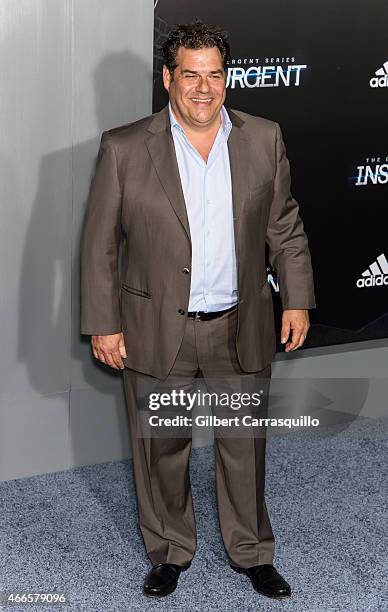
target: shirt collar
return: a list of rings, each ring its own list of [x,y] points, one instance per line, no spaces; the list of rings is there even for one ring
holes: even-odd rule
[[[222,128],[225,138],[228,138],[230,131],[232,127],[232,123],[226,109],[224,105],[220,109],[222,124]],[[184,129],[177,120],[172,110],[171,104],[169,101],[168,106],[171,128],[175,128],[184,133]]]

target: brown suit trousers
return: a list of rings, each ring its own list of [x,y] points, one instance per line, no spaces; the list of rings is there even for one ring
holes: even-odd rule
[[[192,442],[191,435],[183,437],[159,437],[143,436],[139,419],[139,389],[142,384],[151,384],[157,379],[125,367],[123,374],[133,453],[133,462],[139,514],[139,525],[149,557],[153,564],[162,563],[190,564],[196,549],[197,539],[189,472],[189,461]],[[266,433],[262,437],[224,435],[214,437],[216,465],[216,485],[219,521],[225,549],[230,563],[242,567],[272,563],[274,554],[274,537],[264,498]],[[221,390],[213,388],[224,378],[233,377],[244,381],[248,379],[262,383],[264,379],[269,382],[271,374],[271,365],[253,374],[242,371],[238,361],[235,342],[238,310],[236,309],[211,320],[204,321],[188,318],[182,343],[170,374],[162,383],[164,389],[168,389],[170,380],[181,380],[187,391],[200,369],[204,378],[208,392]]]

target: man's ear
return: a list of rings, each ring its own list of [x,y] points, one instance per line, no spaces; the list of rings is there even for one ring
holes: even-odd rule
[[[163,83],[164,87],[168,92],[170,84],[170,83],[172,79],[171,73],[169,71],[166,65],[163,65],[163,73],[162,71],[163,77]]]

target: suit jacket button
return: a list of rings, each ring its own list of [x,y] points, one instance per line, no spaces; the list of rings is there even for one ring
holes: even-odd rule
[[[189,274],[190,272],[189,268],[185,267],[186,268],[182,268],[184,269],[182,270],[184,274]]]
[[[178,313],[182,315],[186,314],[185,313],[184,309],[180,309],[182,308],[178,309]]]

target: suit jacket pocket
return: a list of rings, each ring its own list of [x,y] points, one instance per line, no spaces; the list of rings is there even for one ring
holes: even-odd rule
[[[261,214],[265,211],[269,211],[270,205],[272,198],[274,185],[272,180],[260,185],[254,185],[249,187],[249,195],[247,199],[243,208],[243,211],[248,214],[253,212],[256,216],[259,212]]]
[[[259,198],[263,193],[263,196],[266,192],[273,188],[274,183],[273,180],[270,180],[260,185],[255,185],[249,188],[250,196],[253,199]]]
[[[149,299],[151,299],[151,294],[145,291],[131,286],[126,283],[122,282],[122,289],[129,293],[130,293],[137,296]]]

